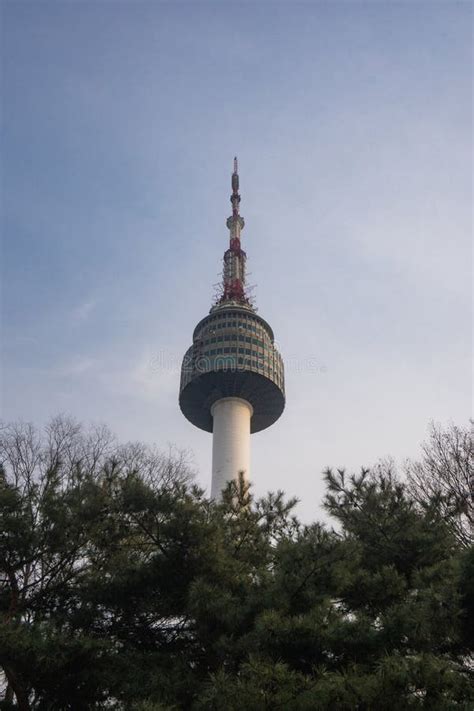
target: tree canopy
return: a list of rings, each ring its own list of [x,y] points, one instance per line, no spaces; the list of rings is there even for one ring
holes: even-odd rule
[[[192,473],[182,453],[162,454],[141,445],[119,446],[104,427],[89,432],[70,420],[57,418],[41,436],[31,425],[5,425],[0,433],[0,663],[4,676],[2,709],[130,709],[134,711],[208,710],[339,710],[472,709],[474,702],[474,551],[457,530],[443,498],[426,487],[423,496],[386,466],[351,475],[343,471],[326,471],[325,507],[335,526],[301,523],[294,514],[295,502],[279,491],[256,501],[245,480],[229,485],[220,502],[210,502],[192,480]]]

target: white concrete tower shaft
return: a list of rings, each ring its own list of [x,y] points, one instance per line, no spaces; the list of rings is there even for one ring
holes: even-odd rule
[[[213,440],[211,497],[217,499],[229,481],[237,479],[242,471],[247,481],[250,475],[250,441],[251,419],[253,412],[253,408],[246,400],[236,397],[227,397],[216,401],[211,408],[211,414],[213,418]]]

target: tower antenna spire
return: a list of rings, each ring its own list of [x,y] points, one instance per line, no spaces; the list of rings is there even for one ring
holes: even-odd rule
[[[222,292],[218,303],[231,302],[237,302],[242,305],[249,305],[249,300],[245,291],[245,278],[246,253],[241,247],[241,231],[244,227],[245,221],[240,215],[240,204],[238,163],[237,156],[234,156],[233,171],[231,178],[232,193],[230,199],[232,207],[232,214],[227,220],[226,224],[230,232],[229,241],[229,246],[224,255],[223,277]]]
[[[234,168],[231,179],[232,194],[230,199],[232,204],[233,212],[233,217],[238,216],[239,214],[239,204],[241,199],[239,193],[239,183],[238,164],[238,160],[236,155],[234,158]]]

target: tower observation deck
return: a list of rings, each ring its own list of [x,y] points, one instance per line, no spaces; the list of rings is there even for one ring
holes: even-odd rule
[[[179,403],[184,416],[194,425],[213,434],[213,453],[211,497],[217,498],[229,480],[236,479],[241,471],[247,479],[250,472],[250,434],[261,431],[274,423],[283,412],[285,401],[283,361],[274,343],[274,335],[271,327],[256,311],[249,298],[246,287],[246,254],[242,248],[240,236],[245,223],[239,212],[240,203],[238,165],[235,157],[231,182],[232,188],[232,215],[226,220],[230,235],[229,247],[224,254],[222,286],[216,301],[209,313],[195,326],[192,344],[184,356],[181,372]]]

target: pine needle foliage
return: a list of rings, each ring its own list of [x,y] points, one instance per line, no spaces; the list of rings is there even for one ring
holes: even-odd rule
[[[121,709],[134,711],[221,710],[347,711],[468,710],[474,706],[474,554],[435,500],[421,504],[413,492],[390,468],[379,467],[356,475],[327,470],[325,507],[336,527],[316,523],[304,526],[294,514],[295,501],[278,492],[257,500],[243,476],[228,486],[219,502],[209,501],[193,481],[185,460],[134,446],[118,447],[105,431],[91,433],[72,422],[56,419],[43,439],[31,426],[9,426],[0,433],[0,663],[4,679],[0,709],[44,710]]]

